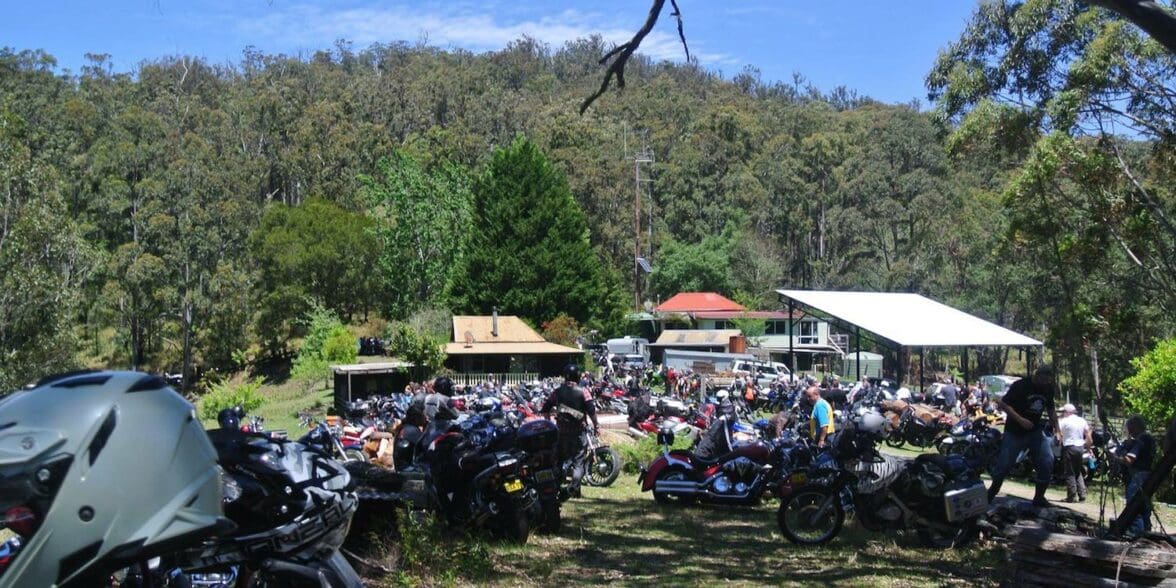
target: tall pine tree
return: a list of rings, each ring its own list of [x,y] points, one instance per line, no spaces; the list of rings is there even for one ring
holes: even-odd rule
[[[619,289],[590,245],[587,219],[572,195],[564,175],[551,164],[535,144],[520,135],[507,147],[498,149],[474,186],[474,221],[468,252],[462,260],[450,293],[455,311],[488,314],[494,306],[504,313],[519,315],[537,325],[552,319],[562,312],[582,322],[613,320],[621,305]]]

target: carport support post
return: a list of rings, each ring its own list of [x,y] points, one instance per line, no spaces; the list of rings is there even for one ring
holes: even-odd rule
[[[968,383],[971,379],[970,376],[969,355],[967,347],[964,347],[962,353],[962,362],[964,378],[964,385],[966,389]]]
[[[855,327],[856,340],[855,347],[856,359],[855,363],[856,371],[856,381],[861,382],[861,336],[860,327]]]
[[[347,384],[347,388],[348,402],[350,403],[352,400],[352,380],[351,375],[352,377],[351,371],[348,371]]]
[[[920,357],[919,370],[919,382],[920,392],[925,394],[924,363],[925,365],[925,347],[920,347],[919,352]]]
[[[900,345],[896,347],[897,385],[900,388],[904,386],[905,366],[903,350],[904,348]]]
[[[793,300],[789,298],[788,308],[789,312],[789,317],[788,321],[789,327],[789,352],[793,381],[796,382],[796,358],[794,350],[795,334],[795,305]]]

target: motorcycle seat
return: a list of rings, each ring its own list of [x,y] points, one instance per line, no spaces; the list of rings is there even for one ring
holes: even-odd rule
[[[689,451],[672,451],[671,455],[676,454],[687,457],[694,462],[704,466],[709,466],[726,461],[734,457],[735,451],[730,451],[712,458],[708,458]]]

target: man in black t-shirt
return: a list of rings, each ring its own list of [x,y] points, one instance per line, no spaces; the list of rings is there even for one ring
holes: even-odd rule
[[[1136,415],[1129,418],[1126,423],[1126,429],[1130,438],[1124,445],[1116,459],[1127,466],[1128,476],[1126,492],[1126,500],[1129,504],[1141,490],[1150,475],[1156,451],[1156,444],[1153,437],[1145,431],[1145,422],[1141,416]],[[1131,534],[1138,536],[1150,529],[1150,523],[1152,508],[1149,500],[1139,515],[1133,520],[1128,528]]]
[[[992,483],[987,493],[990,503],[999,492],[1004,479],[1023,450],[1028,449],[1036,471],[1036,485],[1033,503],[1037,506],[1049,506],[1045,493],[1051,481],[1054,459],[1049,431],[1051,425],[1054,437],[1060,437],[1054,402],[1055,376],[1052,366],[1045,364],[1037,369],[1031,378],[1024,378],[1014,383],[1003,397],[996,400],[997,406],[1007,414],[1000,452],[991,471]]]
[[[571,363],[564,370],[565,383],[551,393],[543,405],[540,412],[546,417],[555,411],[558,430],[557,440],[559,456],[561,461],[575,458],[569,490],[572,496],[580,497],[581,480],[584,473],[585,460],[578,458],[584,447],[582,436],[586,429],[592,435],[599,427],[591,391],[578,386],[579,368]]]

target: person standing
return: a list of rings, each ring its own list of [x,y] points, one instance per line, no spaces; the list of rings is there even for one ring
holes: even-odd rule
[[[805,397],[812,406],[812,411],[809,424],[810,436],[819,448],[824,448],[829,436],[833,434],[835,429],[832,408],[828,401],[821,397],[820,388],[814,385],[805,389]]]
[[[591,392],[578,386],[579,369],[571,363],[564,368],[564,383],[549,395],[540,412],[547,418],[554,410],[558,429],[558,449],[561,462],[577,457],[584,448],[584,433],[594,434],[599,427]],[[569,489],[572,496],[579,497],[581,482],[584,473],[583,460],[577,459],[573,468],[572,479]]]
[[[1059,420],[1059,427],[1062,437],[1063,465],[1067,491],[1066,503],[1084,502],[1086,498],[1085,472],[1086,468],[1085,452],[1092,447],[1092,431],[1090,425],[1082,416],[1078,415],[1075,407],[1071,404],[1067,404],[1062,407],[1063,418]]]
[[[1145,420],[1137,414],[1126,421],[1126,431],[1129,437],[1120,454],[1116,459],[1127,466],[1126,502],[1130,503],[1135,496],[1141,491],[1150,474],[1156,451],[1156,445],[1153,437],[1145,431]],[[1137,537],[1150,529],[1152,507],[1149,499],[1142,511],[1130,524],[1128,531]]]
[[[941,388],[940,393],[942,394],[944,403],[944,411],[954,416],[960,416],[959,405],[959,388],[955,385],[952,377],[948,376],[945,383]]]
[[[1036,471],[1036,484],[1033,505],[1040,507],[1051,506],[1044,496],[1051,480],[1054,460],[1048,426],[1052,425],[1055,437],[1060,437],[1054,400],[1056,384],[1054,368],[1048,364],[1042,364],[1031,378],[1023,378],[1015,382],[1003,397],[996,400],[996,405],[1007,414],[1004,434],[999,453],[991,472],[992,481],[988,491],[988,501],[992,501],[999,492],[1004,479],[1015,463],[1022,450],[1028,449]]]

